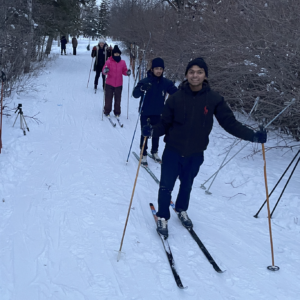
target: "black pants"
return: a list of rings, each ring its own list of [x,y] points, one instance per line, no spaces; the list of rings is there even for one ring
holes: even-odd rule
[[[141,123],[141,128],[146,125],[147,125],[147,119],[150,118],[150,123],[152,126],[156,124],[160,121],[160,115],[151,115],[149,116],[141,115],[140,119]],[[151,153],[155,153],[158,151],[159,143],[159,138],[153,138],[152,136],[152,144]],[[144,156],[148,155],[147,154],[148,145],[147,144],[148,140],[147,138],[143,153]],[[141,135],[140,144],[140,149],[142,149],[143,141],[144,141],[144,137],[145,136]]]
[[[158,195],[158,211],[156,215],[167,220],[170,218],[170,213],[169,209],[171,198],[171,194],[175,184],[177,177],[179,177],[180,183],[180,187],[175,206],[176,211],[187,211],[189,205],[190,195],[194,179],[197,175],[199,171],[200,167],[204,160],[203,154],[195,156],[185,157],[180,156],[179,154],[168,149],[165,149],[162,158],[160,185]]]
[[[114,97],[114,111],[113,111],[115,115],[120,115],[121,113],[121,100],[122,90],[122,86],[117,87],[113,87],[113,86],[107,84],[105,87],[105,99],[104,114],[107,115],[111,112],[113,99]]]
[[[76,55],[76,47],[73,47],[73,55]]]
[[[61,48],[61,54],[63,54],[63,50],[65,55],[66,55],[66,48]]]
[[[101,73],[102,72],[102,68],[96,68],[96,73],[94,83],[96,85],[98,85],[98,81]],[[102,79],[103,83],[102,84],[104,90],[105,81],[106,79],[105,75],[102,74]]]

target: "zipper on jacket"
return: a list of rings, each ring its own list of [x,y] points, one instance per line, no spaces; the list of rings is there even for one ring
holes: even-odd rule
[[[205,128],[207,113],[208,113],[207,106],[207,91],[205,94],[205,103],[204,112],[202,113],[204,113],[203,128]],[[206,112],[205,110],[206,108]]]
[[[189,149],[190,142],[190,138],[192,134],[192,125],[194,120],[195,108],[195,102],[196,96],[193,96],[192,109],[192,114],[190,123],[189,128],[190,126],[188,136],[187,143],[185,149],[186,147],[186,151],[185,151],[186,153],[187,149]]]

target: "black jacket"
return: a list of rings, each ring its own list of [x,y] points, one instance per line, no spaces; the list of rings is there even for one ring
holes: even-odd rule
[[[106,61],[111,55],[111,51],[108,49],[108,45],[105,43],[103,48],[102,48],[98,45],[93,47],[91,55],[91,57],[96,57],[94,65],[94,71],[96,71],[96,69],[102,70],[103,67]],[[107,47],[106,54],[106,60],[105,59],[105,47]]]
[[[64,35],[61,39],[61,49],[66,49],[67,40]]]
[[[215,115],[220,125],[229,133],[239,138],[249,141],[253,141],[254,131],[246,127],[236,120],[233,113],[224,100],[218,93],[211,90],[207,81],[205,81],[201,90],[197,94],[193,93],[189,86],[188,82],[184,82],[178,91],[167,100],[163,110],[161,121],[157,125],[153,126],[153,136],[157,137],[165,135],[164,140],[167,148],[174,150],[184,157],[201,153],[206,149],[209,142],[209,135],[213,126],[213,116]]]
[[[147,77],[139,81],[133,92],[133,97],[137,98],[141,97],[140,102],[140,107],[143,97],[144,93],[141,89],[141,86],[145,83],[151,83],[152,87],[147,93],[145,97],[141,115],[161,115],[164,106],[166,95],[167,93],[171,95],[177,91],[177,87],[173,83],[172,81],[162,76],[157,78],[150,69],[147,73]]]

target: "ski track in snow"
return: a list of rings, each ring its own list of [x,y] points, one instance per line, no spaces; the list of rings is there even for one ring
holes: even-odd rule
[[[230,163],[222,170],[211,188],[212,195],[206,195],[200,185],[217,170],[232,140],[224,138],[227,134],[216,122],[210,138],[210,144],[205,154],[205,160],[195,181],[191,197],[189,214],[194,223],[194,229],[220,267],[227,272],[220,274],[215,272],[186,229],[181,226],[173,211],[169,224],[169,241],[181,280],[188,289],[180,291],[176,286],[161,241],[157,234],[149,206],[150,201],[157,207],[158,186],[146,171],[141,168],[122,250],[121,261],[116,261],[138,164],[135,158],[130,154],[129,163],[125,164],[137,118],[138,99],[130,98],[129,120],[126,119],[128,78],[124,77],[121,120],[125,128],[112,127],[108,120],[101,120],[103,99],[103,92],[100,84],[96,95],[93,90],[94,71],[91,75],[89,88],[85,88],[91,61],[90,52],[86,51],[87,40],[80,38],[77,57],[72,55],[60,56],[50,63],[44,73],[36,82],[42,86],[39,92],[26,95],[14,95],[13,104],[22,103],[24,115],[30,116],[39,112],[40,125],[27,118],[30,130],[25,137],[17,124],[12,127],[16,115],[3,118],[3,150],[0,156],[0,290],[1,300],[30,300],[161,299],[250,300],[254,299],[291,300],[299,299],[300,233],[300,202],[299,192],[300,172],[296,170],[272,218],[275,264],[281,267],[279,272],[270,272],[265,268],[271,264],[271,257],[266,206],[261,212],[258,219],[252,218],[265,199],[262,156],[258,155],[248,159],[243,158],[252,153],[253,145],[249,145]],[[284,154],[277,149],[267,153],[268,184],[271,191],[295,153]],[[290,173],[288,172],[270,199],[273,208]],[[160,166],[149,158],[149,167],[160,178]],[[139,123],[132,150],[138,152],[140,133]],[[242,142],[231,151],[230,157],[246,142]],[[173,194],[175,202],[179,185],[177,181]],[[160,144],[160,154],[164,151],[162,138]],[[59,49],[54,46],[53,53],[59,53]]]

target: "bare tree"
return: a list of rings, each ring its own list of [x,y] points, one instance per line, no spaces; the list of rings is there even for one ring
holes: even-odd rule
[[[153,57],[160,56],[165,60],[166,74],[169,78],[176,80],[183,80],[185,68],[188,62],[195,57],[203,57],[209,65],[209,78],[211,86],[223,95],[234,111],[244,114],[248,114],[256,99],[260,99],[259,107],[254,114],[254,119],[260,123],[265,124],[284,108],[286,102],[296,99],[296,103],[283,115],[275,122],[273,128],[291,136],[298,141],[300,140],[300,122],[299,77],[300,59],[298,47],[300,36],[298,28],[298,18],[300,11],[300,2],[295,0],[286,0],[269,1],[255,0],[251,1],[237,0],[222,1],[218,0],[196,1],[192,0],[180,1],[161,1],[115,0],[112,4],[111,13],[113,17],[110,28],[110,34],[116,38],[125,42],[128,46],[133,43],[143,48],[148,37],[148,32],[152,32],[151,49],[146,55],[149,62]]]

